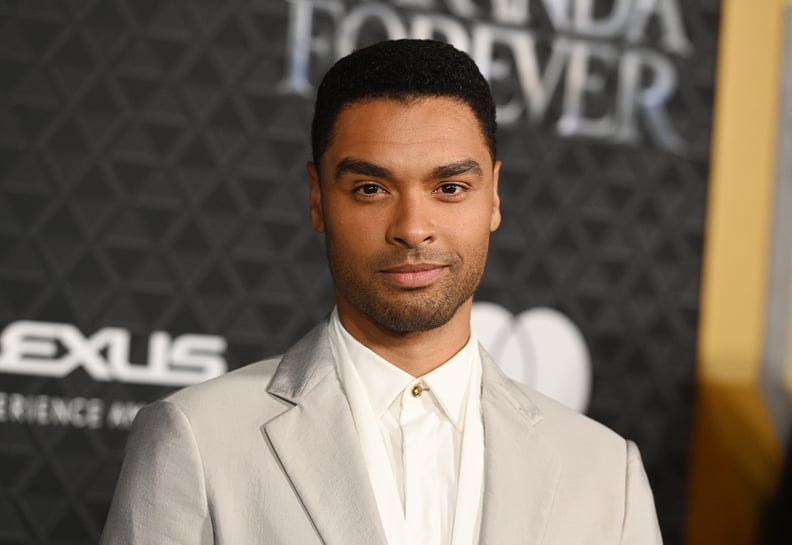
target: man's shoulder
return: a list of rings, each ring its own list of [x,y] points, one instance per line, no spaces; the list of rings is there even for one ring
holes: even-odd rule
[[[523,437],[497,443],[513,448],[519,455],[507,457],[514,465],[504,468],[516,489],[531,490],[540,480],[552,491],[554,515],[546,527],[545,541],[556,543],[661,543],[651,492],[638,449],[635,444],[598,422],[524,385],[508,381],[513,395],[520,400],[520,411],[525,417],[525,425],[514,431],[523,433]],[[522,469],[514,472],[515,465]]]
[[[228,420],[237,417],[244,420],[254,415],[256,419],[273,417],[294,405],[295,391],[303,387],[308,388],[313,380],[320,380],[325,374],[319,368],[326,370],[329,349],[326,345],[326,322],[320,322],[283,354],[270,357],[234,370],[213,379],[178,390],[159,400],[156,404],[166,404],[181,411],[191,421],[213,421],[222,415]]]
[[[253,409],[265,409],[269,406],[279,407],[283,404],[268,394],[267,389],[282,357],[278,355],[244,366],[207,381],[180,389],[164,397],[160,401],[174,405],[189,417],[221,411],[228,415]]]
[[[565,451],[580,454],[581,449],[593,449],[613,453],[625,453],[625,439],[617,433],[601,423],[588,416],[570,408],[558,401],[524,384],[508,379],[513,385],[529,402],[534,412],[534,425],[536,430],[548,441]]]

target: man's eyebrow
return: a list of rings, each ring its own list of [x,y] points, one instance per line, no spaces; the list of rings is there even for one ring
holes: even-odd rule
[[[355,174],[375,178],[391,178],[391,172],[385,168],[361,159],[349,158],[343,158],[337,165],[335,169],[335,179],[339,179],[346,174]]]
[[[475,161],[471,159],[467,159],[446,165],[441,166],[434,169],[431,174],[431,178],[436,179],[450,178],[464,174],[470,173],[478,176],[482,176],[482,170],[479,164]]]

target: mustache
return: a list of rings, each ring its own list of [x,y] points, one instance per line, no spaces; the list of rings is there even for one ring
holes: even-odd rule
[[[456,252],[429,248],[411,248],[406,250],[387,253],[373,256],[371,262],[377,270],[384,270],[394,268],[408,264],[427,263],[446,266],[454,265],[461,262],[461,258]]]

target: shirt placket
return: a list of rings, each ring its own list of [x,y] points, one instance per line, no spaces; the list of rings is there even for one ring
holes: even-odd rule
[[[402,396],[402,406],[400,418],[403,440],[404,487],[405,501],[405,520],[408,540],[412,543],[422,545],[434,545],[442,543],[442,515],[440,511],[441,504],[438,487],[433,484],[433,466],[437,464],[437,454],[433,438],[433,434],[436,428],[433,418],[433,401],[421,382],[408,386]]]

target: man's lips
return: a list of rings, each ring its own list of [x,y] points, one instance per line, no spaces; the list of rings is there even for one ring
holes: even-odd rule
[[[447,265],[431,263],[420,263],[418,264],[407,264],[382,270],[383,274],[394,283],[402,287],[417,288],[427,286],[444,273]]]

